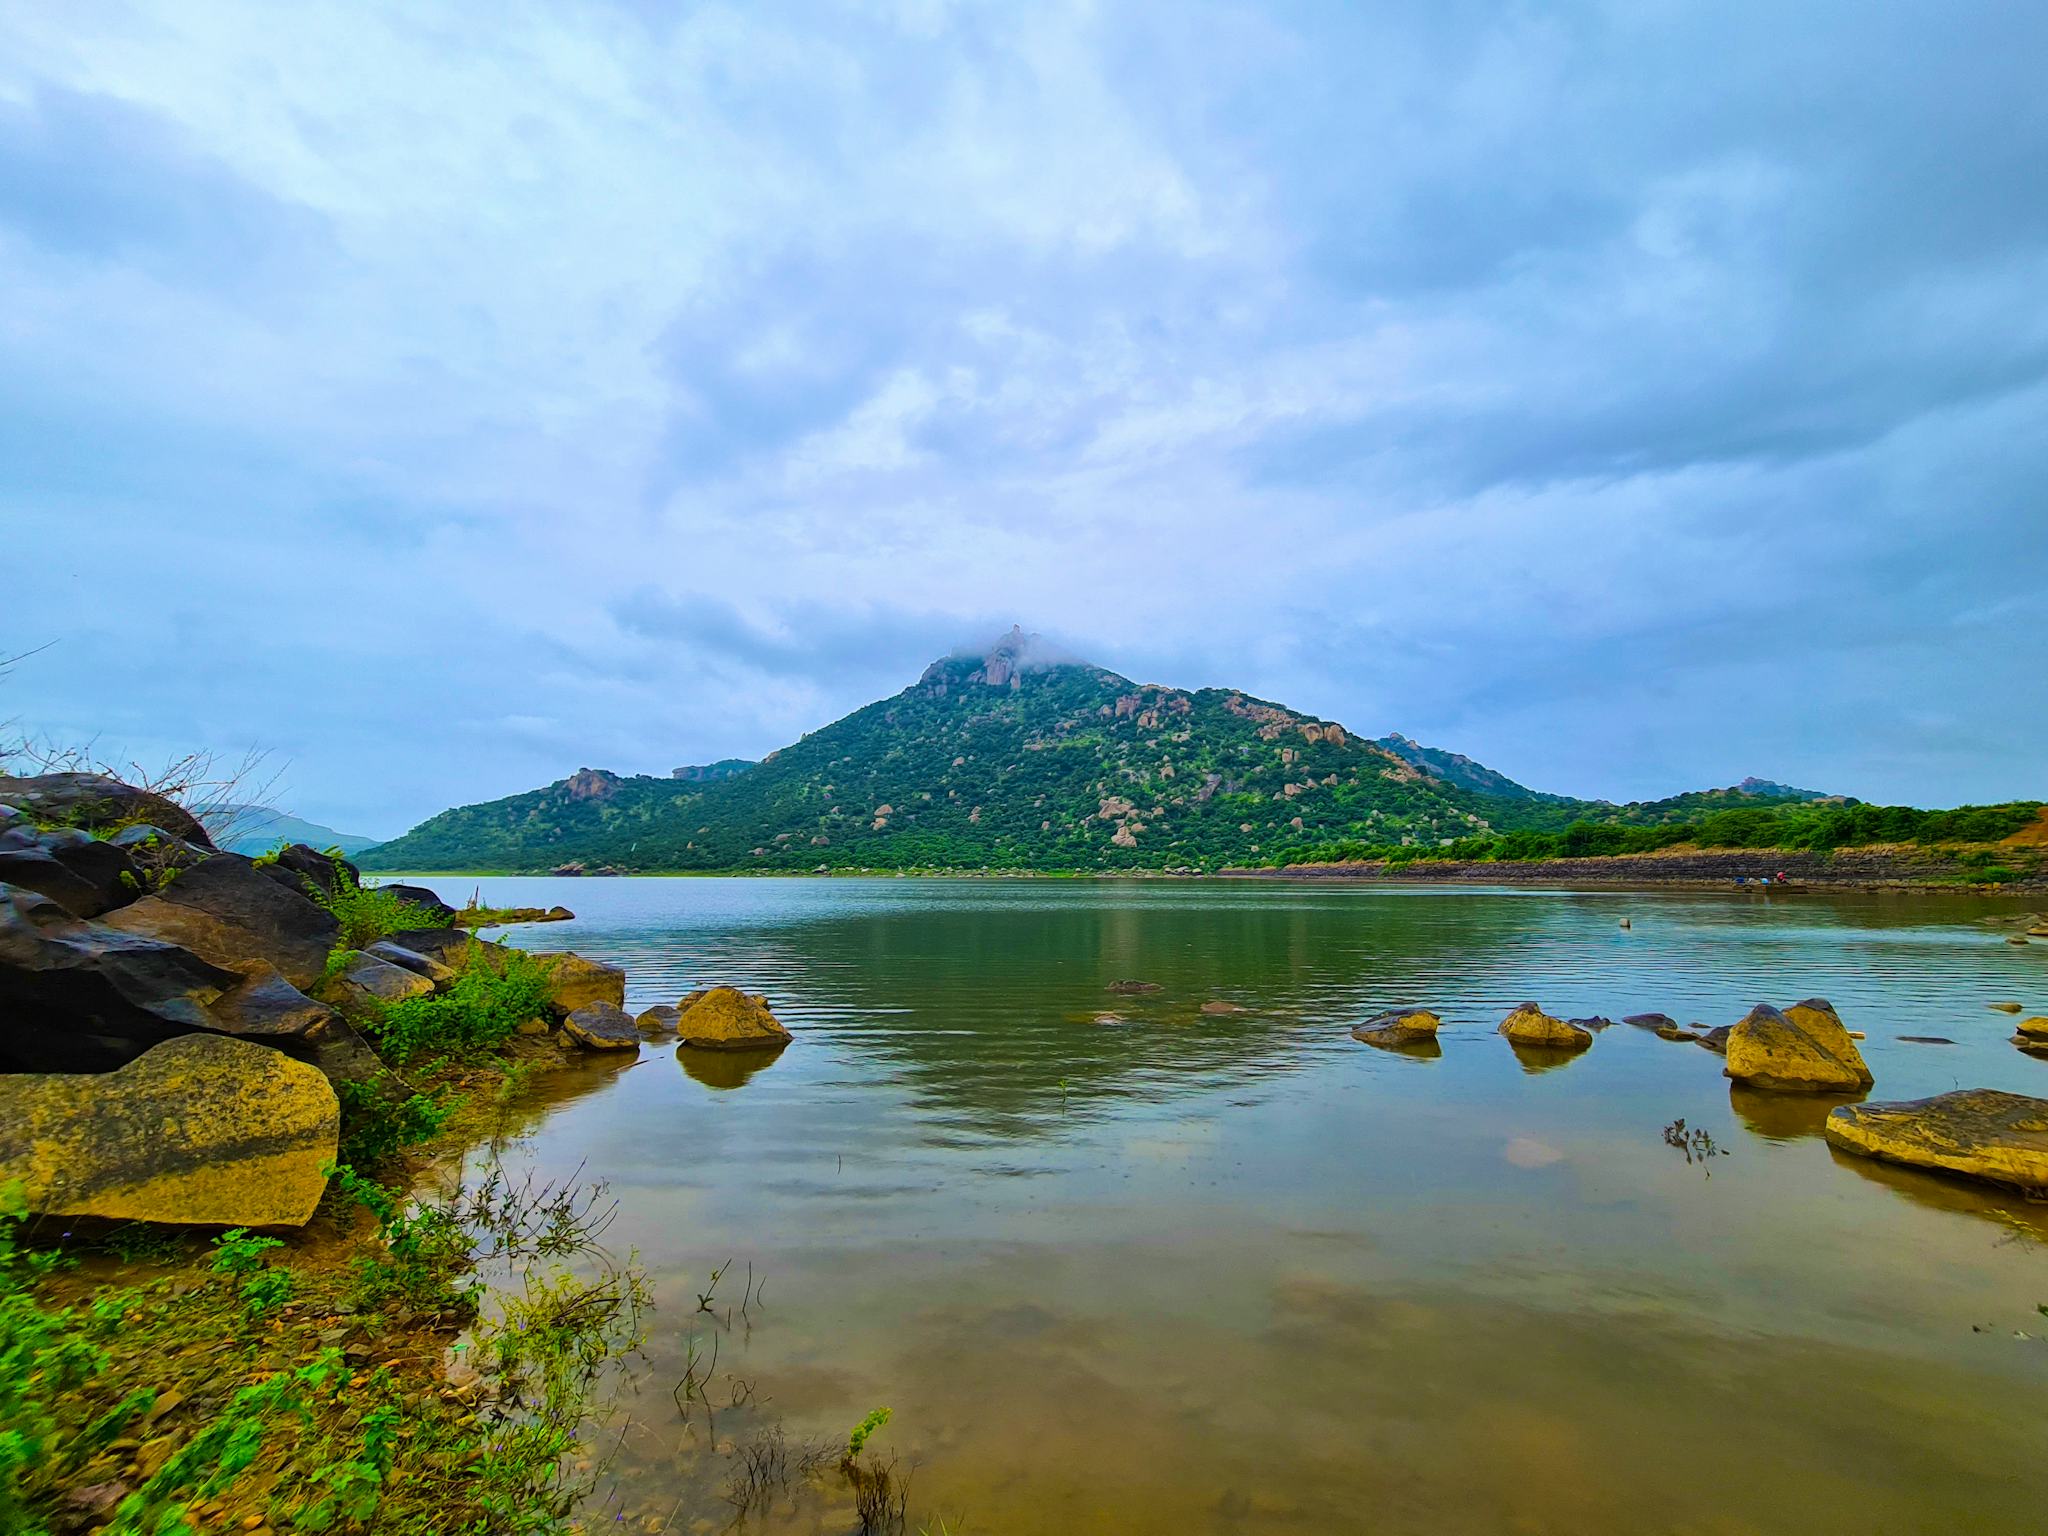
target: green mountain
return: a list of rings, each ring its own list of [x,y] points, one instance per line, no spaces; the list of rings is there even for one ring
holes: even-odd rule
[[[304,843],[318,849],[338,848],[350,857],[376,845],[377,839],[340,832],[327,826],[268,807],[252,805],[234,805],[209,813],[209,821],[215,823],[213,834],[217,846],[224,850],[253,856],[275,847],[279,842]]]
[[[1851,803],[1763,781],[1622,806],[1533,791],[1468,758],[1393,735],[1374,740],[1236,691],[1143,685],[1099,667],[1047,657],[1038,641],[1015,629],[984,654],[944,657],[899,695],[862,708],[752,765],[736,758],[655,778],[587,768],[540,790],[445,812],[357,859],[368,870],[624,871],[628,872],[919,868],[1075,870],[1195,869],[1459,850],[1484,857],[1659,847],[1688,838],[1697,826],[1774,837],[1787,818],[1867,839],[1904,826]]]
[[[984,655],[942,658],[902,693],[859,710],[732,776],[707,782],[584,770],[542,790],[440,814],[365,857],[366,868],[542,870],[571,863],[626,871],[917,867],[1083,869],[1202,867],[1256,861],[1285,845],[1348,836],[1435,842],[1488,830],[1490,801],[1445,783],[1344,727],[1230,690],[1146,686],[1090,664],[1038,661],[1032,639],[1015,630]]]

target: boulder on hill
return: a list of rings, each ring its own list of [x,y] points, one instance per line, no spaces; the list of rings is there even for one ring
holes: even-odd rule
[[[210,851],[214,845],[204,826],[189,812],[165,796],[94,773],[68,772],[26,777],[0,776],[0,804],[16,807],[38,820],[88,829],[122,828],[139,822],[164,829],[184,841]]]
[[[339,1107],[335,1091],[318,1069],[273,1050],[217,1035],[191,1034],[158,1045],[120,1069],[102,1074],[0,1074],[0,1183],[19,1180],[31,1210],[43,1214],[221,1226],[298,1226],[312,1217],[338,1149]]]
[[[179,945],[76,918],[45,896],[0,884],[0,1070],[20,1072],[105,1072],[121,1066],[149,1047],[175,1036],[216,1027],[208,1006],[244,980],[238,973],[212,964]]]
[[[588,1050],[638,1050],[640,1036],[634,1019],[619,1006],[603,1001],[586,1004],[569,1013],[562,1022],[562,1034],[574,1044]]]
[[[1441,1025],[1441,1018],[1431,1010],[1417,1008],[1396,1008],[1384,1012],[1354,1027],[1351,1032],[1354,1038],[1362,1042],[1379,1046],[1399,1046],[1434,1040]]]
[[[790,1043],[792,1033],[774,1017],[765,996],[746,994],[728,985],[707,989],[686,1002],[676,1027],[683,1045],[704,1049],[778,1049]]]
[[[145,897],[108,916],[107,925],[181,945],[214,964],[234,970],[260,962],[274,966],[293,986],[305,988],[321,978],[328,954],[341,934],[336,917],[310,898],[283,888],[242,855],[218,854],[183,871],[157,894]]]
[[[1594,1043],[1592,1032],[1568,1021],[1548,1015],[1535,1002],[1525,1002],[1514,1009],[1500,1024],[1497,1031],[1515,1045],[1563,1051],[1584,1051]]]
[[[1861,1092],[1875,1080],[1831,1004],[1823,999],[1810,999],[1782,1011],[1759,1003],[1726,1037],[1726,1076],[1751,1087],[1780,1092]]]
[[[2048,1192],[2048,1100],[1990,1089],[1953,1091],[1917,1101],[1837,1106],[1829,1115],[1823,1131],[1829,1143],[1845,1152],[2006,1185],[2031,1193]]]

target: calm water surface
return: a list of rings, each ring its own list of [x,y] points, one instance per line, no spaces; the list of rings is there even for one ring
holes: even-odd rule
[[[1826,1104],[1732,1093],[1715,1055],[1618,1024],[1564,1063],[1521,1058],[1492,1030],[1524,998],[1565,1016],[1663,1010],[1684,1021],[1733,1022],[1754,1002],[1828,996],[1857,1030],[1883,1099],[1983,1084],[2048,1095],[2048,1064],[2012,1050],[2001,998],[2048,1013],[2048,944],[2008,947],[1993,920],[2020,910],[1985,898],[1586,894],[1191,882],[441,879],[444,897],[573,906],[580,919],[510,936],[623,964],[635,1009],[715,981],[766,991],[798,1042],[758,1071],[721,1056],[650,1046],[635,1065],[562,1072],[516,1161],[607,1179],[622,1208],[607,1240],[639,1249],[661,1303],[593,1530],[723,1530],[732,1450],[771,1424],[834,1439],[878,1403],[896,1415],[875,1444],[916,1463],[911,1523],[997,1533],[1875,1533],[2048,1531],[2048,1220],[2039,1206],[1835,1155],[1817,1135]],[[753,1400],[683,1424],[668,1389],[715,1326],[694,1298],[726,1259],[733,1301],[750,1262],[766,1298],[721,1333],[715,1401]],[[1352,1042],[1349,1025],[1396,1001],[1426,1002],[1446,1018],[1439,1057],[1414,1059]],[[844,1495],[826,1489],[748,1529],[848,1531]],[[1691,1164],[1660,1133],[1679,1116],[1726,1151]],[[1160,984],[1141,998],[1105,990],[1126,977]]]

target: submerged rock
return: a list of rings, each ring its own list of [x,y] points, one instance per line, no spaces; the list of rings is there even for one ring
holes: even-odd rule
[[[334,1090],[319,1070],[276,1051],[217,1035],[192,1034],[159,1045],[119,1070],[101,1074],[0,1076],[0,1183],[20,1179],[31,1210],[46,1214],[226,1226],[298,1226],[310,1218],[322,1195],[337,1148],[339,1108]]]
[[[1665,1013],[1651,1012],[1625,1016],[1623,1022],[1631,1026],[1654,1031],[1666,1027],[1678,1027],[1678,1021]]]
[[[2016,1001],[1996,1001],[1987,1005],[1993,1010],[2011,1014],[2017,1014],[2023,1011],[2022,1004]]]
[[[1111,982],[1107,985],[1106,990],[1121,995],[1140,995],[1156,993],[1163,989],[1160,984],[1139,980],[1124,979]]]
[[[623,1009],[626,975],[621,969],[590,960],[570,952],[539,953],[536,958],[552,962],[549,979],[550,1005],[556,1014],[563,1017],[589,1004],[601,1001]]]
[[[1750,1087],[1781,1092],[1853,1092],[1868,1088],[1874,1079],[1831,1004],[1822,999],[1810,999],[1782,1011],[1761,1003],[1733,1028],[1726,1042],[1727,1076]]]
[[[1201,1014],[1213,1016],[1226,1016],[1244,1013],[1246,1011],[1241,1005],[1224,1000],[1210,1000],[1201,1004],[1199,1010]]]
[[[1933,1045],[1950,1046],[1956,1043],[1953,1039],[1946,1037],[1915,1035],[1902,1035],[1895,1037],[1901,1042]]]
[[[617,1005],[601,1001],[588,1004],[569,1013],[562,1023],[562,1033],[571,1042],[585,1049],[598,1050],[638,1050],[639,1034],[634,1018]]]
[[[1613,1027],[1614,1021],[1604,1016],[1588,1016],[1569,1019],[1568,1023],[1579,1028],[1596,1033]]]
[[[1525,1002],[1514,1009],[1500,1024],[1497,1031],[1515,1045],[1568,1052],[1584,1051],[1593,1044],[1593,1036],[1590,1031],[1567,1021],[1548,1015],[1535,1002]]]
[[[2048,1100],[1989,1089],[1959,1090],[1922,1100],[1838,1107],[1829,1114],[1824,1131],[1830,1144],[1846,1152],[2011,1186],[2030,1192],[2048,1191]]]
[[[274,966],[292,985],[303,988],[317,981],[341,930],[333,915],[306,895],[296,894],[263,874],[249,859],[233,854],[218,854],[179,873],[160,893],[140,899],[107,917],[108,925],[181,945],[214,964],[237,970],[259,961]]]
[[[792,1037],[789,1030],[774,1017],[764,996],[746,994],[730,986],[709,988],[682,1012],[676,1029],[684,1045],[704,1049],[773,1049],[786,1045]]]
[[[1655,1032],[1660,1039],[1673,1042],[1696,1042],[1702,1039],[1702,1035],[1696,1031],[1673,1024],[1659,1027]]]
[[[1721,1025],[1708,1030],[1697,1037],[1697,1043],[1705,1048],[1718,1054],[1726,1054],[1727,1042],[1733,1031],[1733,1026]]]
[[[1410,1045],[1426,1040],[1434,1041],[1441,1024],[1441,1018],[1432,1011],[1418,1008],[1397,1008],[1382,1013],[1354,1027],[1351,1032],[1354,1038],[1368,1044],[1386,1047]]]

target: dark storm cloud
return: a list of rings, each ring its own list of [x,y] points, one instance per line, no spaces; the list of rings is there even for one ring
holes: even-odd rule
[[[638,772],[771,749],[1017,621],[1130,676],[1241,687],[1367,729],[1434,739],[1544,787],[1632,798],[1755,773],[1876,797],[1950,801],[2042,792],[2048,700],[2032,642],[2048,612],[2048,115],[2037,80],[2048,20],[2038,5],[1701,4],[829,5],[792,12],[588,2],[510,13],[484,35],[429,7],[209,3],[16,12],[0,50],[0,516],[40,561],[0,624],[0,653],[58,640],[8,681],[0,714],[158,749],[269,743],[291,756],[300,811],[376,831],[593,763]]]

